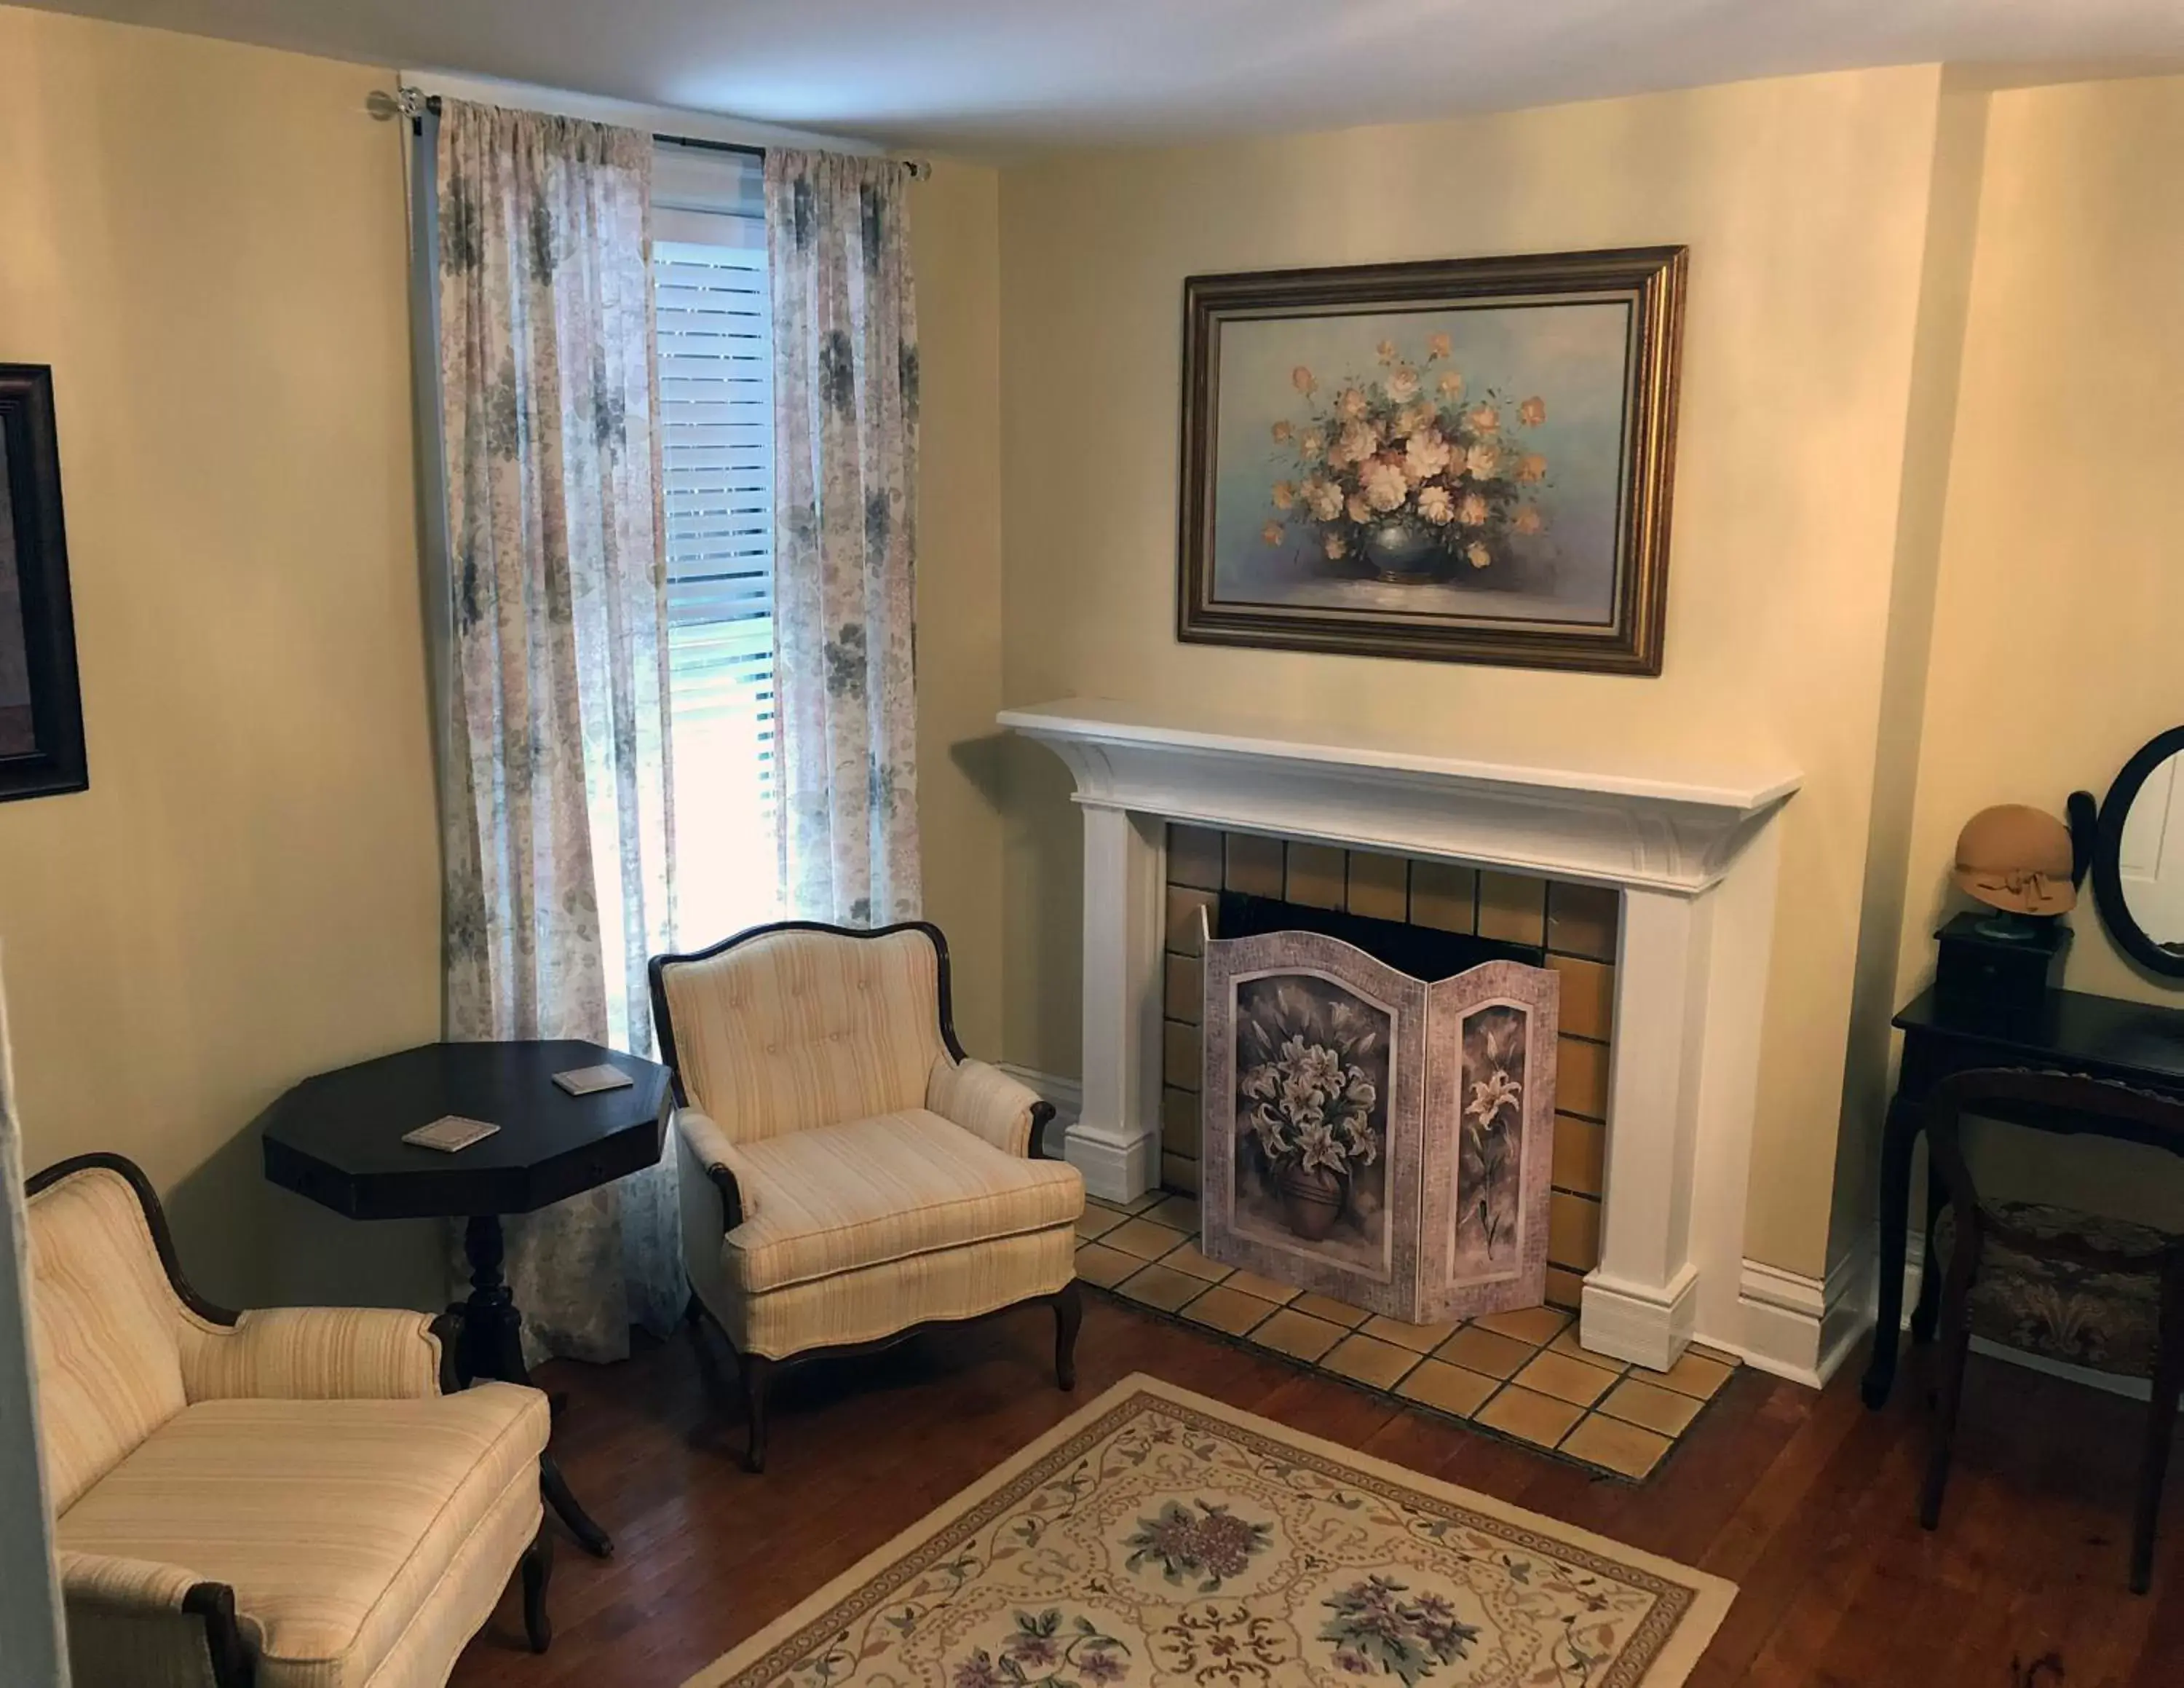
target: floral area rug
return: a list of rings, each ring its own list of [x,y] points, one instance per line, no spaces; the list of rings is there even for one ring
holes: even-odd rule
[[[686,1685],[686,1688],[1295,1688],[1325,1684],[1463,1685],[1463,1688],[1674,1688],[1685,1680],[1736,1592],[1730,1583],[1284,1428],[1141,1375],[1123,1382]]]

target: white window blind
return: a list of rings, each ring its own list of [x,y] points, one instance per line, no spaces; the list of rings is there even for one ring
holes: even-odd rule
[[[765,234],[755,158],[662,146],[655,181],[654,259],[664,486],[667,528],[671,711],[673,741],[679,944],[699,947],[778,915],[780,903],[775,824],[774,746],[772,341]]]

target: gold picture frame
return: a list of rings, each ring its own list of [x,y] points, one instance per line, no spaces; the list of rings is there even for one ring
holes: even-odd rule
[[[1190,277],[1185,282],[1178,638],[1191,642],[1646,675],[1662,672],[1679,361],[1687,248],[1666,247]]]

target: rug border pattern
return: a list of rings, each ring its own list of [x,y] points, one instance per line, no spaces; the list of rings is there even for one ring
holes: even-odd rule
[[[1455,1496],[1492,1502],[1490,1498],[1274,1423],[1143,1373],[1131,1375],[998,1466],[985,1481],[994,1485],[959,1512],[948,1500],[686,1682],[683,1688],[758,1688],[816,1650],[822,1642],[865,1617],[966,1536],[975,1537],[1066,1466],[1139,1417],[1156,1410],[1377,1496],[1554,1558],[1655,1596],[1653,1605],[1598,1688],[1642,1688],[1685,1623],[1719,1600],[1719,1607],[1695,1640],[1702,1649],[1736,1591],[1723,1579],[1570,1526],[1567,1537],[1547,1535],[1524,1520],[1557,1523],[1513,1505],[1480,1512]],[[1412,1487],[1388,1473],[1438,1486],[1449,1494]],[[823,1609],[805,1615],[806,1607],[842,1590]]]

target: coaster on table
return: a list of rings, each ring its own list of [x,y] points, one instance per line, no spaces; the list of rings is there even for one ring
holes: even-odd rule
[[[498,1132],[502,1128],[496,1124],[460,1115],[449,1115],[404,1134],[403,1142],[448,1153],[457,1152]]]
[[[554,1074],[553,1083],[571,1096],[581,1096],[632,1086],[634,1082],[631,1076],[614,1065],[603,1064]]]

